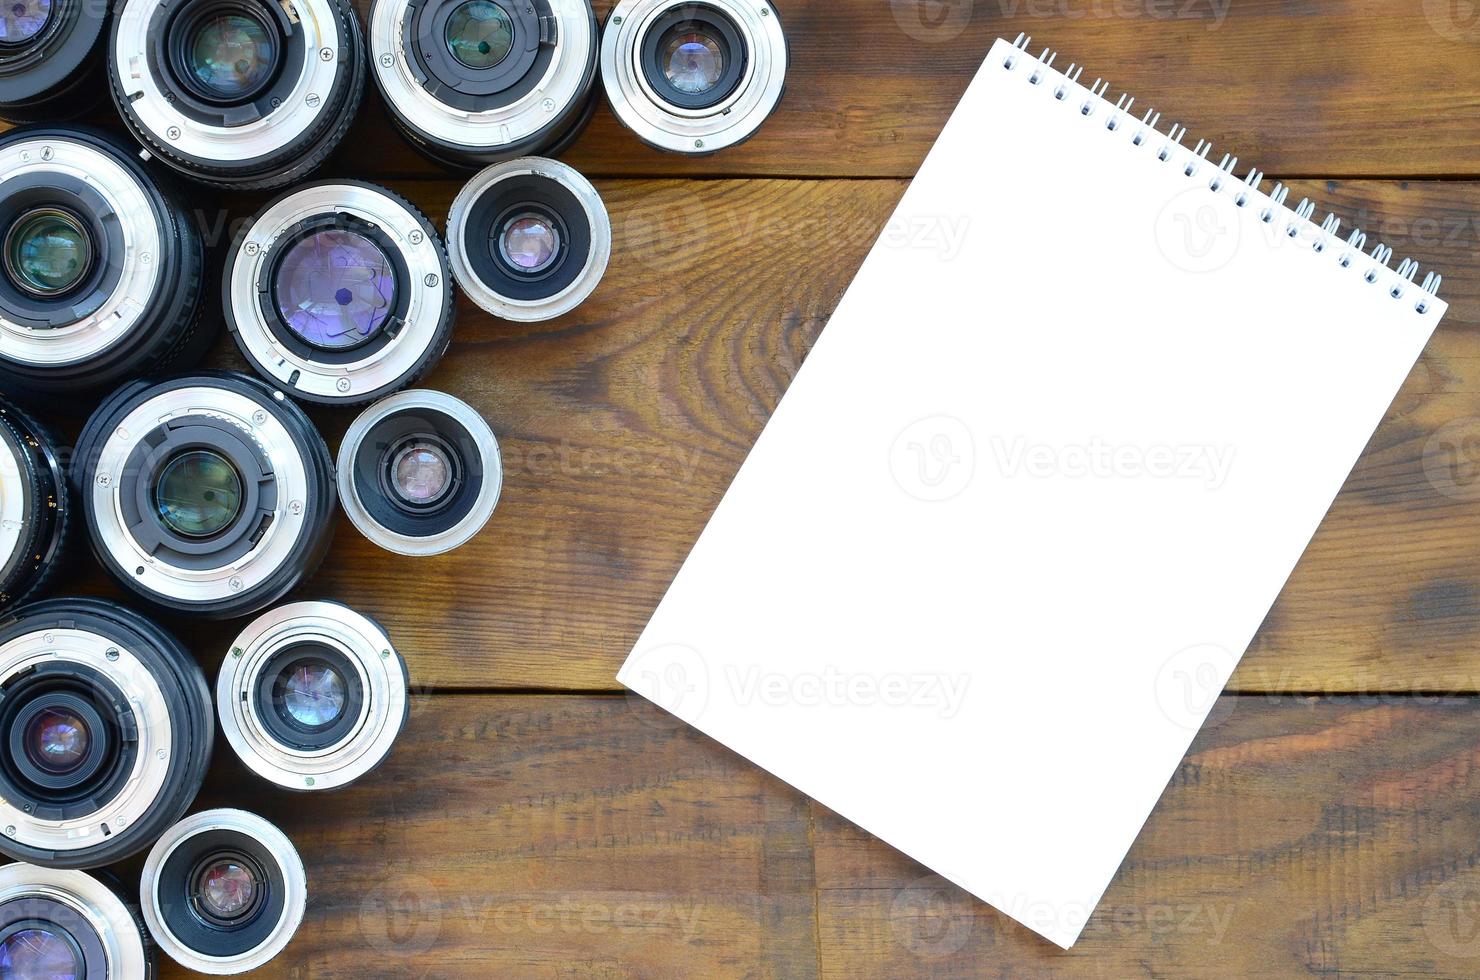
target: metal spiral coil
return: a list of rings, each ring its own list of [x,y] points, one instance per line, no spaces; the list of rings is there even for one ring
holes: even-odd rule
[[[1167,162],[1182,145],[1187,129],[1173,122],[1164,134],[1158,130],[1161,114],[1149,108],[1137,120],[1131,113],[1136,100],[1124,92],[1112,106],[1105,98],[1111,84],[1097,77],[1077,107],[1081,117],[1091,117],[1104,108],[1106,129],[1116,131],[1126,122],[1132,123],[1131,144],[1140,147],[1154,137],[1165,136],[1155,155],[1158,162]],[[1315,203],[1304,197],[1292,210],[1284,206],[1290,190],[1283,182],[1276,182],[1258,216],[1263,223],[1273,225],[1284,212],[1282,230],[1287,237],[1298,240],[1305,234],[1313,251],[1321,254],[1335,242],[1342,221],[1329,212],[1317,228],[1314,223]],[[1355,229],[1349,233],[1338,261],[1343,268],[1358,266],[1366,283],[1377,283],[1390,268],[1393,249],[1379,242],[1366,254],[1367,234]],[[1024,58],[1032,65],[1027,81],[1034,86],[1043,83],[1050,75],[1058,53],[1046,47],[1036,58],[1028,50],[1031,37],[1020,33],[1001,67],[1012,72]],[[1232,191],[1234,204],[1242,209],[1259,190],[1266,174],[1252,167]],[[1237,181],[1238,157],[1225,153],[1207,183],[1210,192],[1220,192],[1229,180]],[[1409,292],[1405,283],[1414,283],[1419,267],[1418,261],[1405,257],[1395,272],[1397,280],[1387,291],[1392,299],[1401,299]],[[1428,298],[1437,294],[1443,276],[1430,270],[1421,283],[1414,310],[1423,315],[1432,308]],[[1067,70],[1059,73],[1053,92],[1056,101],[1065,101],[1083,73],[1083,65],[1070,64]],[[1213,148],[1210,141],[1199,140],[1182,167],[1187,178],[1196,177]],[[1364,255],[1373,261],[1357,265]]]

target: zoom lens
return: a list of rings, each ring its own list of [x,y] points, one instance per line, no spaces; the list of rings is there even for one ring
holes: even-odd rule
[[[575,308],[593,292],[604,274],[612,252],[610,219],[598,192],[583,176],[565,164],[542,158],[527,158],[489,167],[474,177],[455,197],[448,219],[448,247],[454,276],[465,293],[481,308],[504,319],[529,322],[551,319]]]
[[[214,331],[198,329],[204,253],[200,235],[185,205],[169,187],[159,185],[139,162],[133,149],[100,132],[82,127],[23,127],[0,135],[0,386],[28,393],[91,393],[169,365],[183,365],[203,355]]]
[[[10,980],[135,980],[154,976],[154,959],[138,909],[105,882],[81,871],[51,869],[20,863],[0,867],[0,976]]]
[[[408,710],[406,666],[383,629],[374,621],[337,602],[311,601],[279,606],[256,619],[236,638],[217,678],[217,706],[223,732],[237,755],[256,773],[279,786],[304,791],[335,789],[363,777],[386,757],[405,722]]]
[[[55,121],[77,117],[94,107],[102,97],[102,46],[107,20],[106,6],[82,0],[12,0],[0,8],[0,117],[13,122]]]
[[[338,481],[345,512],[362,534],[386,550],[405,555],[433,555],[451,550],[467,542],[485,525],[496,507],[502,484],[502,467],[497,439],[480,414],[469,405],[440,391],[412,390],[395,394],[371,406],[351,424],[339,448]]]
[[[220,809],[196,813],[167,830],[150,852],[142,872],[140,893],[144,919],[158,946],[183,967],[212,975],[239,974],[265,965],[286,947],[301,923],[307,900],[306,872],[294,845],[279,829],[261,817],[240,810]]]
[[[660,149],[689,154],[708,154],[739,143],[753,135],[774,110],[783,95],[788,56],[787,43],[773,5],[727,0],[620,0],[613,10],[601,39],[601,68],[607,96],[618,119],[645,142]]]
[[[335,496],[331,460],[321,437],[305,414],[277,390],[252,377],[229,371],[180,377],[160,384],[137,382],[118,391],[93,414],[79,439],[74,479],[99,560],[126,588],[161,608],[215,618],[250,614],[275,602],[316,570],[332,539]]]
[[[597,24],[590,0],[375,0],[369,20],[371,58],[376,81],[396,123],[413,145],[432,158],[447,165],[471,168],[534,154],[558,154],[576,138],[593,111],[597,55]]]
[[[324,182],[293,191],[267,206],[240,235],[229,259],[223,289],[227,323],[242,352],[260,374],[295,395],[313,403],[360,404],[402,388],[426,374],[446,352],[453,329],[453,294],[445,246],[428,220],[408,202],[383,188],[359,182]]]
[[[364,44],[357,16],[345,0],[121,0],[108,53],[112,95],[127,124],[142,143],[167,164],[195,180],[222,187],[253,189],[277,187],[299,180],[322,164],[343,138],[360,104],[364,86]]]
[[[62,464],[54,442],[33,420],[9,403],[0,398],[0,610],[19,604],[43,590],[61,565],[69,529],[70,505]]]
[[[209,692],[199,666],[174,637],[143,617],[105,599],[52,599],[19,608],[0,630],[0,820],[15,831],[0,838],[0,852],[19,860],[61,869],[96,867],[128,857],[147,846],[189,806],[199,788],[209,762],[212,739]]]

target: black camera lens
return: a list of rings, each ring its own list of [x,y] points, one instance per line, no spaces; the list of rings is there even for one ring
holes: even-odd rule
[[[165,832],[147,857],[141,879],[141,899],[145,921],[158,946],[185,968],[213,975],[239,974],[265,965],[286,947],[301,923],[307,905],[306,873],[295,847],[281,831],[263,818],[241,810],[219,809],[194,814]]]
[[[751,136],[772,113],[783,95],[788,56],[787,45],[774,6],[729,0],[620,0],[613,10],[602,37],[601,60],[604,85],[615,115],[644,141],[660,149],[689,154],[706,154],[740,143]]]
[[[235,640],[217,678],[217,710],[228,743],[250,769],[279,786],[302,791],[320,791],[342,787],[366,775],[384,760],[404,725],[408,709],[406,666],[382,627],[368,617],[336,602],[306,601],[279,606],[257,617]]]
[[[0,839],[0,853],[35,864],[63,868],[89,868],[123,859],[145,847],[184,812],[198,791],[209,761],[212,738],[209,693],[199,666],[175,638],[148,620],[116,604],[99,599],[55,599],[20,607],[0,630],[0,817],[13,832]]]
[[[121,897],[119,888],[82,871],[50,869],[17,862],[0,868],[0,976],[10,980],[137,980],[153,976],[154,958],[138,907]]]
[[[107,10],[106,5],[88,0],[12,0],[0,8],[0,117],[13,122],[57,121],[77,117],[95,106],[103,97],[102,66]]]
[[[431,223],[405,199],[371,183],[336,181],[311,184],[270,203],[240,235],[227,264],[223,293],[227,323],[242,352],[258,372],[300,399],[325,404],[365,403],[412,383],[433,368],[450,344],[454,317],[453,294],[446,250]]]
[[[565,164],[542,158],[526,158],[489,167],[477,175],[457,194],[448,217],[448,247],[452,269],[462,290],[481,308],[503,319],[540,322],[568,312],[585,300],[600,282],[611,256],[610,218],[597,191],[583,176]]]
[[[347,0],[124,0],[118,6],[110,43],[109,66],[112,94],[127,124],[142,143],[166,163],[195,180],[219,186],[246,189],[277,187],[298,180],[323,163],[343,138],[360,104],[364,86],[364,42],[357,17]]]
[[[334,480],[329,452],[308,417],[278,390],[250,376],[228,371],[179,377],[157,384],[138,382],[120,389],[93,414],[79,439],[73,476],[97,557],[107,570],[133,593],[164,609],[216,618],[245,615],[272,604],[316,571],[333,534]]]
[[[502,468],[497,439],[480,414],[469,405],[440,391],[412,390],[395,394],[372,405],[348,428],[338,454],[338,482],[345,511],[360,532],[384,549],[409,556],[444,553],[465,543],[485,525],[496,507],[502,484]]]
[[[184,204],[169,187],[156,183],[131,148],[96,130],[71,127],[21,127],[0,136],[0,382],[7,390],[32,394],[95,392],[168,365],[184,365],[201,356],[212,339],[212,331],[199,328],[204,252],[200,234]]]
[[[24,601],[42,591],[60,568],[69,531],[70,504],[63,466],[54,442],[40,426],[14,406],[0,398],[0,611]]]
[[[560,152],[577,137],[593,114],[597,55],[597,24],[590,0],[375,0],[369,19],[370,55],[376,81],[395,122],[411,143],[429,157],[450,166],[472,168],[532,154]]]

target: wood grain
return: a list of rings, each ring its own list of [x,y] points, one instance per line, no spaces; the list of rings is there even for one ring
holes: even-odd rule
[[[1193,137],[1210,139],[1270,173],[1361,176],[1477,174],[1480,138],[1472,119],[1480,100],[1480,24],[1452,0],[1428,0],[1395,6],[1386,0],[1189,0],[783,0],[777,7],[790,41],[792,61],[784,103],[754,140],[711,158],[690,158],[651,151],[621,127],[603,103],[591,128],[565,159],[597,175],[909,176],[914,173],[996,36],[1033,35],[1035,54],[1045,45],[1061,49],[1060,68],[1074,61],[1113,82],[1112,100],[1124,91],[1188,127]],[[381,150],[369,157],[351,148],[333,166],[354,175],[432,175],[438,171],[392,134],[388,118],[372,92],[346,145]],[[612,3],[597,0],[603,21]]]
[[[250,805],[287,829],[308,863],[313,901],[299,937],[262,978],[673,977],[1291,976],[1296,974],[1473,976],[1480,959],[1480,812],[1480,706],[1473,701],[1225,698],[1177,773],[1075,949],[1062,952],[711,741],[642,702],[620,697],[467,695],[423,699],[389,763],[363,784],[324,798],[256,791]],[[234,765],[218,765],[207,796],[241,804],[246,783]]]

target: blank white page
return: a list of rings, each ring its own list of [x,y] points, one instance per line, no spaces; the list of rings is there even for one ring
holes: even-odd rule
[[[1006,41],[998,41],[619,674],[619,681],[1061,946],[1073,943],[1215,700],[1446,307],[1390,266],[1331,234],[1212,163]]]

